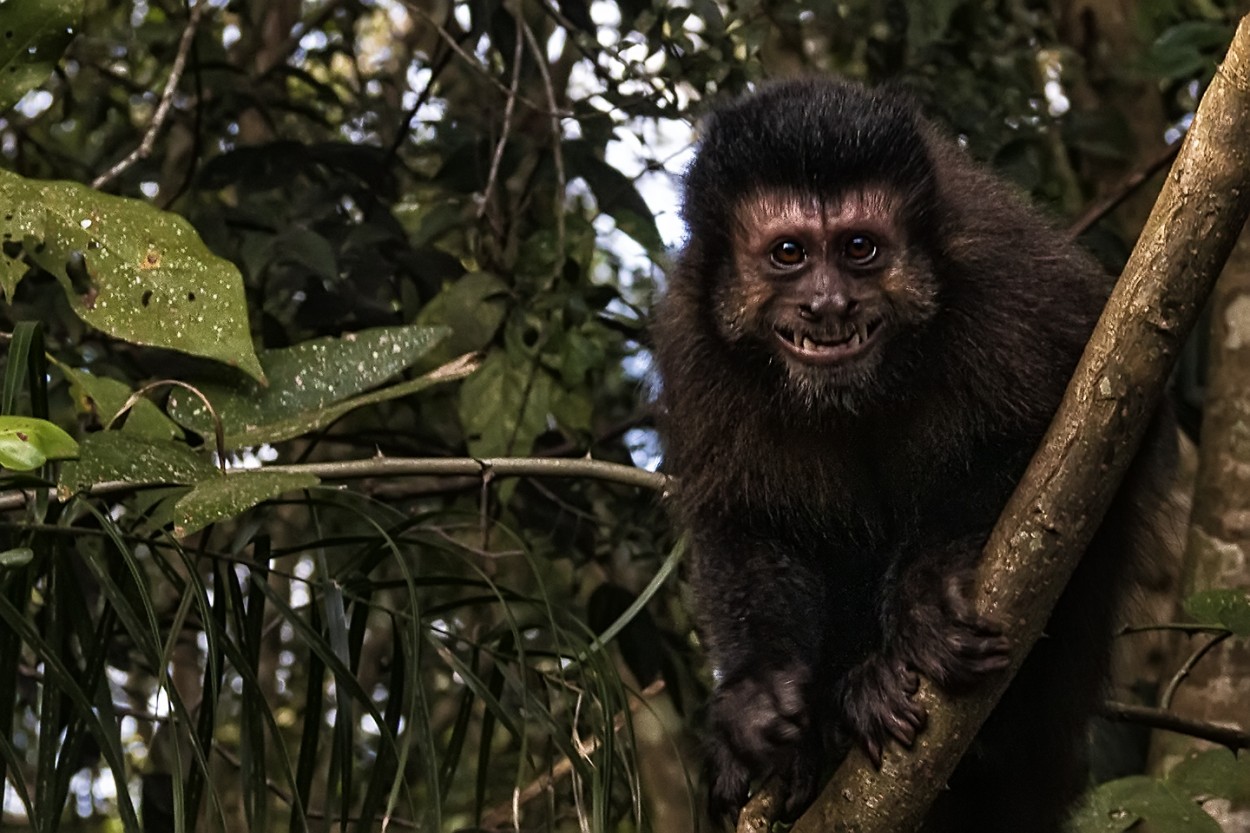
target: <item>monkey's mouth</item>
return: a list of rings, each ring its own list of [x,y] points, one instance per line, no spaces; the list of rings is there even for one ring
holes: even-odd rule
[[[830,364],[840,362],[858,355],[868,347],[879,330],[883,320],[879,318],[868,321],[861,320],[847,325],[843,331],[818,335],[791,329],[784,325],[775,325],[774,330],[782,347],[801,361],[812,364]]]

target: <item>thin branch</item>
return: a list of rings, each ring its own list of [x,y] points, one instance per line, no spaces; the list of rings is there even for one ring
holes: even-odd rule
[[[126,157],[92,182],[92,188],[101,189],[115,179],[126,170],[142,159],[146,159],[153,151],[157,137],[167,120],[177,88],[181,80],[195,36],[208,4],[206,0],[199,0],[191,9],[187,25],[183,32],[170,74],[152,120],[139,146]]]
[[[1181,148],[1182,140],[1178,139],[1166,148],[1146,164],[1126,177],[1111,194],[1088,208],[1068,229],[1069,238],[1075,239],[1087,231],[1099,221],[1112,212],[1146,182],[1173,162]]]
[[[1240,728],[1187,718],[1165,709],[1108,701],[1099,710],[1099,714],[1108,719],[1123,722],[1130,722],[1187,735],[1219,744],[1233,750],[1250,749],[1250,732]]]
[[[465,50],[450,32],[427,12],[419,7],[411,0],[404,0],[404,4],[407,9],[434,27],[439,35],[450,48],[476,71],[485,78],[505,96],[510,94],[510,89],[486,69],[475,57]],[[520,102],[535,111],[541,113],[547,113],[546,109],[525,97],[518,94],[516,98]],[[552,114],[559,116],[572,115],[566,112]]]
[[[477,219],[482,219],[488,208],[497,179],[503,156],[511,130],[516,101],[519,94],[519,88],[523,58],[523,41],[519,34],[514,39],[513,70],[510,88],[507,96],[500,135],[493,153],[487,181],[477,211]]]
[[[562,132],[554,88],[546,63],[546,56],[531,28],[518,10],[515,14],[516,25],[522,32],[533,53],[536,65],[542,79],[549,109],[550,126],[552,135],[552,153],[556,176],[555,216],[557,236],[555,274],[557,280],[563,269],[565,258],[565,209],[566,175],[562,153]]]
[[[1233,635],[1231,631],[1225,631],[1218,634],[1197,648],[1183,664],[1169,682],[1159,699],[1159,705],[1161,709],[1169,709],[1173,699],[1180,686],[1205,655]]]

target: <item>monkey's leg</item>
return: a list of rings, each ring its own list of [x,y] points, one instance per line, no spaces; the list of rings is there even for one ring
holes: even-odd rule
[[[810,702],[813,672],[826,622],[825,583],[805,553],[771,536],[766,537],[741,524],[701,524],[695,539],[693,584],[696,589],[698,617],[718,681],[709,709],[708,768],[709,805],[713,815],[733,817],[745,802],[752,779],[774,774],[782,780],[787,797],[785,812],[793,816],[814,798],[823,762],[822,728]]]

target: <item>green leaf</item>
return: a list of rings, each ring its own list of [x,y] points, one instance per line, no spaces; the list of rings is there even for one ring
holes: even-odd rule
[[[920,51],[943,39],[949,29],[951,19],[955,11],[963,4],[963,0],[933,0],[929,2],[908,4],[907,10],[908,16],[907,36],[909,48],[915,51]]]
[[[0,568],[14,568],[23,566],[29,563],[34,558],[34,553],[33,549],[26,547],[18,547],[0,553]]]
[[[133,343],[166,348],[221,361],[263,381],[263,374],[252,344],[241,277],[235,265],[210,253],[187,220],[141,201],[105,195],[79,183],[29,180],[0,170],[0,205],[15,207],[0,216],[0,237],[23,241],[26,251],[39,265],[59,278],[75,313],[87,323],[111,335]]]
[[[464,276],[449,285],[422,308],[416,319],[417,324],[429,326],[442,325],[450,328],[450,337],[438,346],[427,359],[433,363],[440,364],[465,353],[484,350],[494,338],[505,316],[508,305],[508,286],[495,275],[484,272],[475,272]]]
[[[55,424],[42,419],[14,416],[0,416],[0,466],[16,471],[28,471],[38,468],[51,459],[72,458],[78,454],[80,448],[73,438]]]
[[[531,451],[535,439],[547,429],[555,385],[552,377],[531,359],[499,350],[491,352],[479,370],[465,382],[460,392],[460,416],[471,456],[478,457],[513,455],[523,456]]]
[[[316,339],[288,348],[263,352],[261,362],[270,383],[267,388],[250,382],[234,387],[207,385],[200,388],[213,405],[225,428],[227,448],[281,441],[318,429],[356,408],[415,392],[433,384],[466,375],[474,369],[470,362],[438,369],[417,379],[360,397],[354,395],[373,387],[416,363],[449,333],[445,328],[407,326],[377,328],[337,338]],[[213,421],[203,401],[188,392],[175,391],[169,401],[169,413],[178,421],[207,436],[213,433]]]
[[[224,476],[210,478],[199,483],[174,506],[175,536],[183,537],[197,531],[214,522],[235,517],[253,506],[287,492],[311,488],[320,482],[316,476],[309,474],[256,471],[236,471]]]
[[[79,458],[62,466],[58,487],[58,495],[62,501],[101,482],[120,482],[139,484],[191,485],[216,475],[218,470],[203,455],[197,453],[184,444],[169,440],[145,438],[117,431],[105,431],[87,435],[81,444]]]
[[[1149,821],[1153,829],[1166,830],[1170,833],[1220,833],[1220,826],[1195,803],[1176,789],[1161,781],[1145,776],[1133,776],[1105,783],[1090,792],[1083,807],[1072,818],[1069,828],[1072,833],[1119,833],[1128,829],[1141,820]]]
[[[654,221],[653,213],[638,191],[633,180],[597,156],[590,144],[582,140],[572,140],[564,144],[563,149],[570,176],[583,178],[591,189],[600,210],[612,217],[620,229],[644,247],[649,254],[659,256],[665,254],[665,246]]]
[[[272,244],[274,259],[295,263],[301,265],[314,275],[326,281],[336,281],[339,272],[335,249],[322,235],[305,228],[293,227],[285,230],[275,238]]]
[[[0,2],[0,111],[7,110],[27,92],[42,83],[53,70],[65,48],[72,39],[83,12],[83,0],[42,0],[22,2]]]
[[[1184,609],[1200,624],[1213,625],[1225,628],[1240,636],[1250,636],[1250,589],[1242,588],[1202,590],[1184,600]]]
[[[120,381],[106,377],[95,376],[88,371],[75,369],[52,360],[70,383],[70,391],[77,409],[83,413],[93,415],[100,424],[107,424],[115,417],[134,393],[129,386]],[[170,440],[179,436],[181,432],[177,425],[171,420],[150,400],[141,397],[130,409],[121,430],[149,438]]]
[[[1231,33],[1226,23],[1214,21],[1191,20],[1180,23],[1165,30],[1151,46],[1146,59],[1150,70],[1155,74],[1165,78],[1186,78],[1198,75],[1208,69],[1212,68],[1228,43]]]
[[[1225,798],[1237,803],[1250,802],[1250,753],[1243,752],[1239,757],[1229,749],[1219,748],[1196,753],[1179,762],[1167,773],[1167,783],[1183,793],[1195,799],[1201,799],[1215,796]]]

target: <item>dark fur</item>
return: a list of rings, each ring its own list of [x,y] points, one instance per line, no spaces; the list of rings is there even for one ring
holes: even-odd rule
[[[858,742],[875,758],[891,739],[911,742],[926,717],[911,701],[919,672],[954,690],[1004,666],[1006,645],[994,623],[978,619],[966,601],[972,575],[989,531],[1047,427],[1109,291],[1111,279],[1016,193],[981,168],[922,118],[904,96],[836,81],[815,79],[775,84],[714,114],[687,178],[684,207],[689,236],[657,314],[654,332],[667,469],[680,479],[679,504],[694,541],[692,577],[703,637],[719,679],[710,711],[709,786],[714,812],[736,814],[752,782],[771,772],[782,777],[794,815],[812,800],[840,737]],[[718,295],[733,284],[734,208],[762,188],[833,197],[861,187],[883,188],[904,198],[899,222],[938,289],[936,314],[890,336],[869,376],[815,397],[764,338],[727,339],[715,313]],[[1084,722],[1101,690],[1117,601],[1153,491],[1133,485],[1152,481],[1140,459],[1036,648],[931,814],[926,831],[1053,833],[1084,784]],[[1166,443],[1154,441],[1155,456],[1166,466]]]

